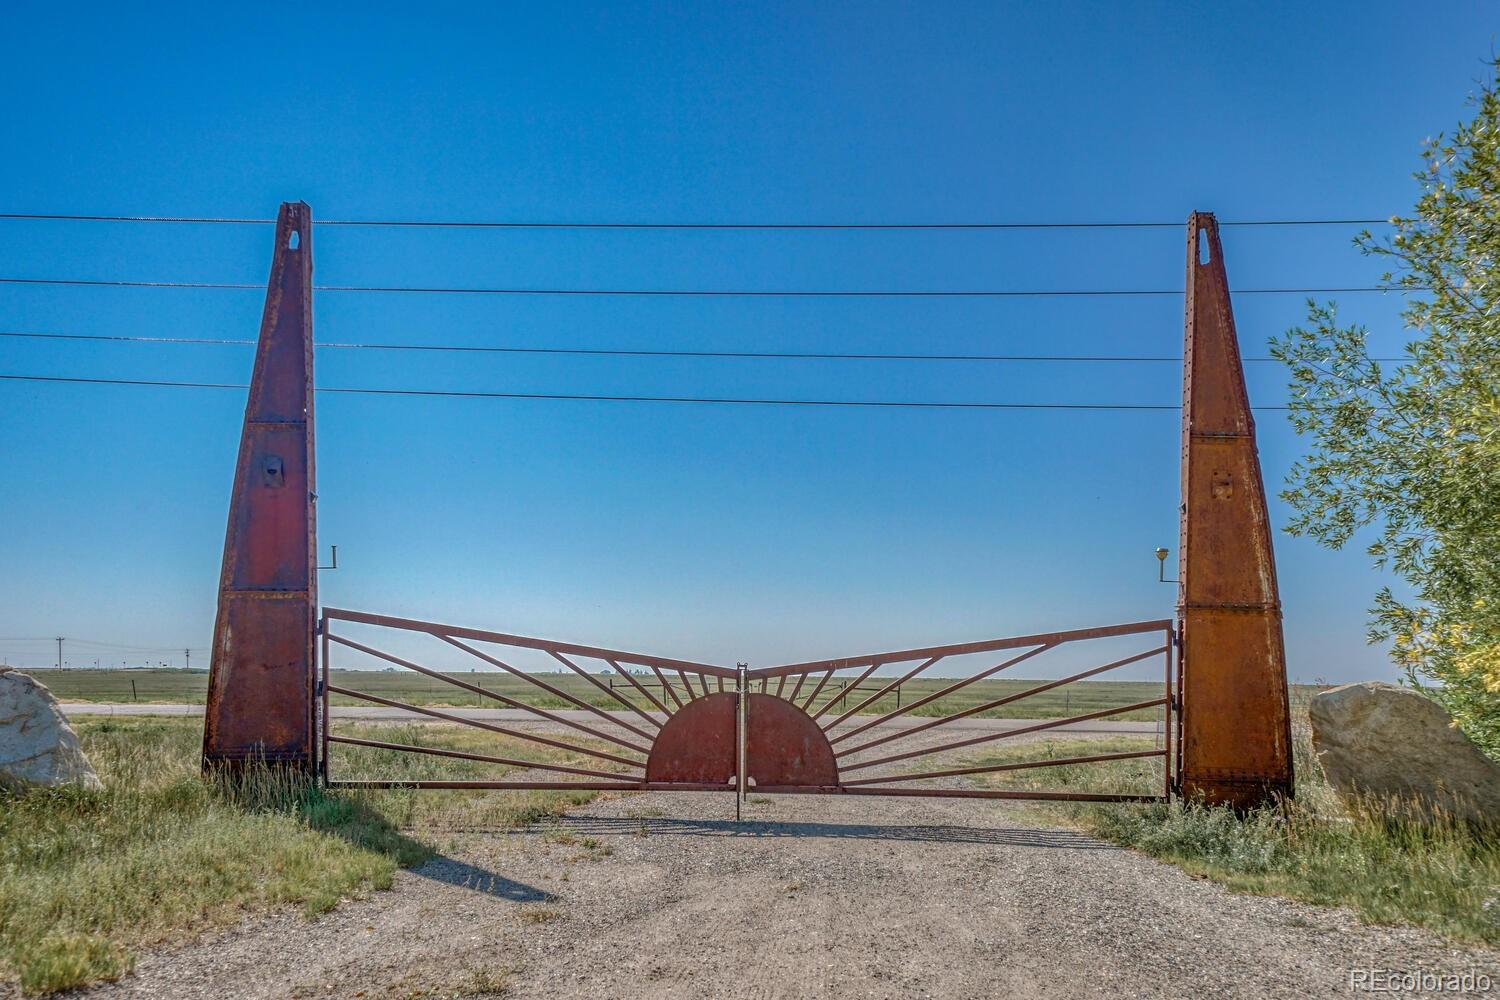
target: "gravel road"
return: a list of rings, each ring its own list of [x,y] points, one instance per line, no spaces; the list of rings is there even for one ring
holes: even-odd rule
[[[438,837],[444,856],[398,877],[393,890],[349,903],[311,923],[290,912],[253,920],[209,940],[143,958],[130,979],[89,992],[89,998],[216,998],[484,996],[633,998],[1188,997],[1320,998],[1350,995],[1350,969],[1482,971],[1500,984],[1500,952],[1455,949],[1425,931],[1364,927],[1348,912],[1231,893],[1169,867],[1068,830],[1045,827],[1031,806],[986,801],[816,796],[751,797],[744,824],[735,823],[730,795],[650,793],[601,799],[552,826],[516,832],[472,831]]]

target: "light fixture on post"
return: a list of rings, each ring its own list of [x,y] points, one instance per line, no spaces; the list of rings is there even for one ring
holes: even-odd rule
[[[1169,553],[1169,549],[1165,547],[1157,547],[1154,552],[1159,563],[1159,582],[1166,583],[1175,583],[1180,582],[1176,579],[1170,580],[1165,579],[1165,562]]]

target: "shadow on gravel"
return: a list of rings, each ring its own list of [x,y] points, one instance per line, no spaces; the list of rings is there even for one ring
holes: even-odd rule
[[[410,870],[412,874],[437,882],[481,893],[514,902],[545,902],[557,899],[553,894],[526,884],[514,881],[492,872],[445,856],[438,856],[422,865]]]
[[[604,817],[584,815],[565,815],[547,823],[545,827],[598,836],[710,836],[764,838],[818,838],[978,844],[1076,850],[1121,850],[1115,846],[1080,833],[1065,830],[1018,828],[979,828],[956,826],[899,826],[895,825],[676,819],[655,817]]]

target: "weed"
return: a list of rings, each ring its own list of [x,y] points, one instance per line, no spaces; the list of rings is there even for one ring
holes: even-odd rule
[[[465,973],[459,987],[459,995],[465,997],[488,997],[501,996],[509,991],[509,980],[505,972],[484,968],[469,968]]]
[[[561,919],[562,913],[556,909],[545,907],[535,907],[529,906],[523,908],[519,911],[518,918],[522,924],[539,924],[546,923]]]
[[[201,721],[144,717],[124,719],[81,719],[76,725],[84,749],[102,779],[103,789],[38,789],[25,794],[0,791],[0,985],[15,981],[26,994],[41,994],[118,978],[132,970],[135,950],[238,920],[247,912],[295,904],[310,918],[369,891],[390,888],[397,867],[420,865],[433,855],[431,846],[402,832],[402,826],[445,829],[512,826],[555,815],[592,797],[590,792],[505,792],[327,791],[290,772],[256,768],[204,778],[200,772]],[[424,745],[465,743],[471,736],[441,727],[349,727],[358,734]],[[375,751],[396,759],[339,756],[334,764],[353,770],[387,766],[400,777],[433,777],[434,758]],[[524,760],[573,759],[572,755],[490,737],[489,751]]]
[[[1401,804],[1371,801],[1347,804],[1326,783],[1312,753],[1304,716],[1294,728],[1297,785],[1295,799],[1240,815],[1229,809],[1170,803],[1043,806],[1049,815],[1060,816],[1103,838],[1176,865],[1192,875],[1210,878],[1238,891],[1295,898],[1319,904],[1348,906],[1372,923],[1423,925],[1462,942],[1500,943],[1500,908],[1493,903],[1500,880],[1500,836],[1438,815],[1417,822]],[[989,787],[1140,793],[1160,790],[1160,759],[1150,758],[993,773],[983,780]],[[975,761],[988,764],[1150,748],[1152,741],[1122,737],[1096,740],[1060,740],[1022,746]]]

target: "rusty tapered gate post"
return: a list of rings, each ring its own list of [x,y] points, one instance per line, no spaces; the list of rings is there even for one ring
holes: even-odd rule
[[[1288,692],[1280,606],[1268,511],[1216,220],[1211,213],[1193,213],[1188,222],[1179,586],[1182,688],[1181,792],[1188,798],[1247,807],[1293,792]]]
[[[236,466],[227,526],[211,660],[204,733],[204,766],[254,759],[312,769],[315,762],[316,515],[315,510],[312,315],[312,223],[310,207],[301,202],[282,204],[275,229],[275,247]]]

